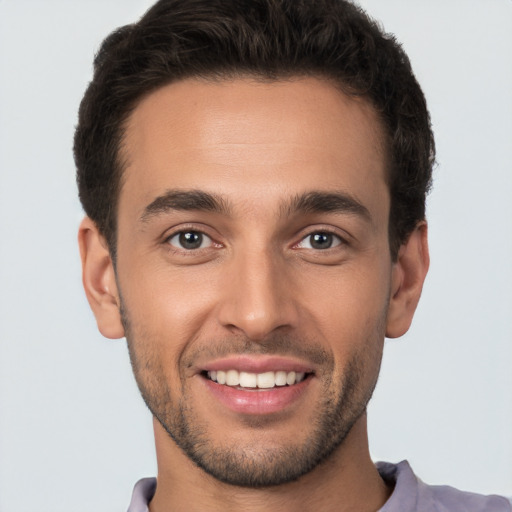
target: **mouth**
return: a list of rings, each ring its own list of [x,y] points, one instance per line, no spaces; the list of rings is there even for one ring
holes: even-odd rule
[[[281,370],[258,373],[243,371],[239,371],[235,369],[230,369],[226,370],[220,370],[204,371],[202,376],[218,384],[244,390],[271,389],[281,387],[296,385],[312,375],[312,373]]]
[[[272,414],[282,412],[301,403],[308,397],[311,389],[317,388],[313,384],[316,370],[310,365],[292,358],[280,357],[264,357],[236,356],[208,363],[198,372],[213,401],[238,414],[261,415]]]

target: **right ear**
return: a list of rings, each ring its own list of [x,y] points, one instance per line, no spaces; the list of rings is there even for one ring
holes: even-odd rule
[[[99,231],[96,225],[89,217],[85,217],[79,227],[78,239],[82,266],[82,281],[89,304],[95,316],[99,330],[103,336],[113,339],[121,338],[125,335],[120,312],[120,300],[115,275],[114,267],[106,241]]]

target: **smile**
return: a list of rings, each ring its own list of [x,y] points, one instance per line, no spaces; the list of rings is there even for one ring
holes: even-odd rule
[[[276,371],[269,371],[261,373],[254,373],[243,371],[239,371],[235,369],[211,371],[206,372],[206,376],[211,380],[219,384],[234,387],[252,389],[270,389],[276,387],[290,386],[302,382],[306,376],[306,372],[300,372],[280,370]]]
[[[212,399],[213,407],[215,403],[235,413],[245,415],[264,415],[278,413],[295,406],[303,400],[312,389],[317,389],[315,382],[316,367],[309,362],[292,357],[273,355],[230,355],[226,357],[205,362],[198,368],[197,374],[201,377],[200,381]]]

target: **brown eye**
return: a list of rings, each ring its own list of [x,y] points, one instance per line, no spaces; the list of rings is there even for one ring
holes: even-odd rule
[[[212,244],[212,240],[208,236],[203,233],[196,231],[184,231],[175,234],[168,239],[169,244],[180,249],[190,250],[194,250],[203,248],[208,247]]]

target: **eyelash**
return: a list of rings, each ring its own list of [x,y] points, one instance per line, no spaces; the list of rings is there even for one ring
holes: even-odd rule
[[[221,246],[221,244],[217,244],[211,237],[203,231],[198,229],[182,229],[179,231],[174,232],[165,238],[165,243],[172,247],[173,250],[178,251],[182,251],[186,253],[194,252],[202,249],[206,249],[214,245]],[[198,247],[189,248],[183,247],[184,240],[179,240],[183,237],[190,234],[199,235],[200,239]],[[174,245],[171,241],[177,237],[182,246]],[[208,247],[203,247],[203,243],[205,242],[205,239],[209,240]]]
[[[213,246],[222,247],[222,244],[216,243],[213,238],[200,229],[182,229],[171,234],[165,238],[165,243],[172,247],[176,251],[182,251],[189,254],[203,249],[207,249]],[[313,250],[321,252],[341,246],[345,246],[349,244],[344,238],[328,229],[317,229],[306,234],[292,247],[295,249],[300,249]],[[326,236],[331,238],[331,242],[326,248],[316,247],[312,247],[312,236]],[[199,236],[198,247],[183,247],[184,241],[181,237],[193,234]],[[181,247],[171,243],[172,240],[177,238]],[[300,247],[309,239],[309,247]],[[208,246],[204,247],[205,238],[209,241]]]
[[[310,239],[309,246],[304,249],[315,249],[319,251],[325,251],[337,247],[341,245],[346,245],[347,243],[342,237],[335,233],[333,233],[327,230],[318,230],[309,233],[301,239],[299,243],[293,247],[301,248],[299,246]],[[313,242],[313,237],[330,237],[330,243],[327,247],[323,248],[317,247],[316,248],[312,246]]]

